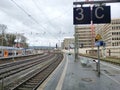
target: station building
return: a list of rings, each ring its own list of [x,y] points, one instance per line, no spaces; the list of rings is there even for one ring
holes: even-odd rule
[[[63,40],[62,47],[64,49],[74,48],[74,38],[66,38]]]
[[[95,40],[93,38],[92,33],[94,34],[95,34],[94,30],[93,32],[91,32],[91,26],[89,25],[85,25],[87,26],[75,26],[75,35],[77,39],[78,45],[80,48],[81,44],[83,48],[89,48],[95,46],[93,44]]]
[[[76,36],[77,40],[76,40],[78,45],[79,51],[79,53],[94,55],[98,56],[97,55],[97,47],[95,45],[95,37],[97,34],[101,35],[102,39],[101,40],[105,42],[105,47],[100,47],[100,56],[104,57],[108,56],[109,57],[116,57],[120,58],[120,19],[112,19],[110,24],[100,24],[94,25],[94,29],[95,30],[91,31],[91,25],[76,25],[75,28],[75,32],[74,36]],[[74,46],[75,40],[74,38],[65,38],[63,42],[63,49],[68,49],[70,44],[73,44]],[[81,49],[81,45],[83,45],[83,46]],[[74,50],[73,51],[74,53]]]
[[[103,40],[104,41],[105,41],[107,47],[110,46],[120,46],[120,19],[113,19],[110,24],[98,25],[96,27],[96,31],[95,29],[96,33],[97,33],[101,35]]]
[[[112,19],[110,24],[108,24],[96,25],[96,30],[95,28],[96,33],[101,35],[102,39],[106,44],[105,50],[106,48],[105,52],[106,50],[106,55],[109,56],[111,56],[120,57],[120,19]]]

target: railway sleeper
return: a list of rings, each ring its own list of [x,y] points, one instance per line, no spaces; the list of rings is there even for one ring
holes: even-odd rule
[[[27,88],[33,88],[36,84],[35,85],[33,84],[28,85],[24,84],[26,85],[22,85],[22,87]]]
[[[20,68],[22,69],[19,69],[15,71],[10,71],[7,73],[3,73],[5,74],[0,75],[0,81],[3,77],[4,75],[4,79],[5,78],[11,75],[17,73],[15,72],[19,72],[25,68]],[[29,65],[28,67],[30,67]]]
[[[31,82],[26,82],[26,84],[36,84],[40,81],[29,81]]]
[[[34,78],[31,80],[28,81],[30,82],[38,82],[39,78]]]
[[[30,80],[33,81],[38,81],[46,76],[42,77],[44,76],[40,77],[37,77]]]
[[[33,84],[31,83],[36,84],[40,83],[38,82],[42,80],[39,79],[35,81],[26,82],[28,83],[25,84]]]
[[[32,88],[27,88],[21,87],[16,90],[32,90]]]
[[[39,77],[39,74],[38,77],[37,76],[34,78],[25,83],[25,85],[21,85],[21,87],[17,88],[17,90],[32,90],[32,88],[34,88],[37,84],[41,82],[42,83],[42,80],[45,79],[43,78],[44,75],[45,77],[49,75],[48,73],[49,70],[50,72],[53,71],[50,69],[50,67],[48,67],[48,69],[42,73],[42,76],[40,76],[40,78],[38,78]],[[32,87],[34,85],[34,87]],[[36,84],[36,85],[33,84]],[[54,66],[54,64],[53,65]],[[41,79],[43,79],[41,80]],[[53,67],[52,67],[53,68]],[[44,74],[43,74],[44,73]],[[47,74],[47,75],[46,74]],[[38,80],[39,79],[39,80]],[[27,87],[28,86],[28,87]],[[31,87],[31,88],[30,87]],[[28,89],[27,88],[28,88]]]

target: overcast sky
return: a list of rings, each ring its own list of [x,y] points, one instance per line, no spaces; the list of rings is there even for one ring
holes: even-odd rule
[[[73,37],[74,33],[73,18],[73,1],[76,1],[74,0],[0,0],[0,24],[6,24],[8,29],[5,31],[8,33],[20,33],[26,36],[28,40],[27,40],[30,45],[34,45],[50,46],[48,45],[55,46],[57,42],[57,44],[61,44],[59,43],[66,37]],[[120,3],[117,3],[113,4],[108,4],[111,5],[111,13],[112,19],[116,18],[120,18],[120,13],[119,15],[120,9]],[[77,0],[80,1],[86,1],[84,0]]]

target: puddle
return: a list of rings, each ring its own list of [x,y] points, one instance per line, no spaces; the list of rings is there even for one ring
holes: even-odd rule
[[[91,82],[94,81],[90,78],[83,78],[80,80],[87,82]]]

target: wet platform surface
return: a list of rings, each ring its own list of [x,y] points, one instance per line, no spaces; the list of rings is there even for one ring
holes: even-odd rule
[[[58,67],[51,75],[38,89],[39,90],[120,90],[120,83],[113,80],[101,73],[100,77],[98,77],[97,73],[93,67],[91,66],[93,65],[87,65],[81,64],[81,63],[79,59],[76,63],[74,60],[74,56],[72,55],[65,54],[65,58],[64,59],[60,65]]]

